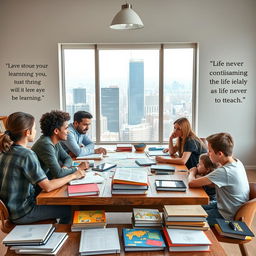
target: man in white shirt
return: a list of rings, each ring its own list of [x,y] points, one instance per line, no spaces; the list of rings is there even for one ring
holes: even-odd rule
[[[216,223],[215,218],[224,218],[230,220],[232,220],[240,206],[249,200],[249,185],[245,169],[242,163],[237,159],[232,156],[234,142],[230,134],[226,133],[219,133],[207,137],[209,154],[210,159],[214,163],[220,164],[220,167],[214,170],[214,171],[203,177],[197,178],[194,169],[191,169],[188,179],[190,187],[201,187],[207,185],[215,185],[217,202],[209,205],[204,205],[203,207],[208,214],[207,220],[210,225],[214,225]]]

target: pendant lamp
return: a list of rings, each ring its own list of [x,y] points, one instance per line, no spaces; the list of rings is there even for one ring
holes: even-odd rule
[[[120,30],[124,30],[139,29],[144,27],[144,25],[141,20],[137,13],[132,9],[132,5],[127,3],[123,5],[120,11],[116,14],[111,23],[110,27],[111,29]]]

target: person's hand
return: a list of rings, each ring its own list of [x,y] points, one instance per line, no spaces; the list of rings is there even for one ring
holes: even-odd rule
[[[194,173],[196,176],[197,172],[197,168],[195,167],[191,167],[193,168],[189,169],[189,173]]]
[[[165,159],[161,156],[156,156],[155,160],[158,162],[166,162],[164,161]]]
[[[74,178],[72,179],[78,179],[83,178],[86,174],[86,172],[84,170],[80,169],[77,170],[77,171],[73,173]]]
[[[101,154],[102,152],[105,156],[107,153],[107,152],[105,148],[100,147],[100,148],[95,149],[94,152],[97,154]]]
[[[170,139],[178,138],[177,137],[177,136],[175,132],[172,132],[171,136],[170,134]]]
[[[78,170],[85,170],[89,168],[89,162],[88,161],[84,161],[83,163],[82,161],[78,167]]]
[[[163,149],[163,151],[164,153],[169,152],[169,148],[165,148],[167,149]]]

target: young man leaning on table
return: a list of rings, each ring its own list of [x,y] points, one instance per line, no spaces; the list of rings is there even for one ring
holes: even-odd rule
[[[230,220],[232,220],[239,207],[247,201],[249,197],[249,186],[247,176],[243,164],[237,159],[232,156],[234,142],[230,134],[226,133],[218,133],[207,137],[209,156],[212,162],[221,165],[206,176],[196,178],[196,168],[190,168],[188,180],[189,187],[195,188],[214,184],[216,191],[216,202],[209,205],[202,205],[208,214],[208,218],[207,218],[209,225],[213,226],[216,222],[215,218],[224,218]]]
[[[99,147],[101,148],[94,149],[95,145],[94,144],[86,134],[91,124],[91,120],[93,117],[89,112],[83,111],[79,111],[74,114],[74,122],[68,126],[69,132],[68,137],[67,135],[67,140],[61,142],[61,143],[63,147],[66,151],[68,153],[72,156],[80,157],[95,153],[99,154],[103,153],[104,155],[107,153],[105,148]]]
[[[45,172],[49,178],[60,178],[75,172],[77,170],[85,170],[89,168],[89,162],[82,162],[78,167],[72,167],[72,159],[61,146],[60,141],[67,140],[68,130],[68,122],[70,118],[69,114],[65,112],[55,110],[57,111],[52,111],[43,115],[40,120],[40,124],[41,130],[43,134],[35,143],[32,147],[32,150],[36,153],[42,167]]]

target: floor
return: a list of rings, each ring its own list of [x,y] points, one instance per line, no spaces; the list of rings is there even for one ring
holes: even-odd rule
[[[127,223],[127,220],[129,220],[131,216],[131,212],[126,214],[122,213],[122,215],[118,213],[110,213],[112,214],[107,214],[107,223]],[[226,252],[228,256],[237,256],[241,255],[238,245],[228,244],[224,243],[220,243]],[[248,250],[249,254],[249,256],[255,256],[256,254],[256,238],[254,238],[251,242],[245,245]],[[0,243],[1,241],[0,248],[0,256],[5,255],[7,249],[6,247],[2,245],[2,239],[4,238],[5,234],[0,231]],[[256,182],[256,170],[248,170],[247,172],[248,178],[250,182]],[[256,217],[255,217],[251,228],[254,233],[255,235],[256,233]]]

